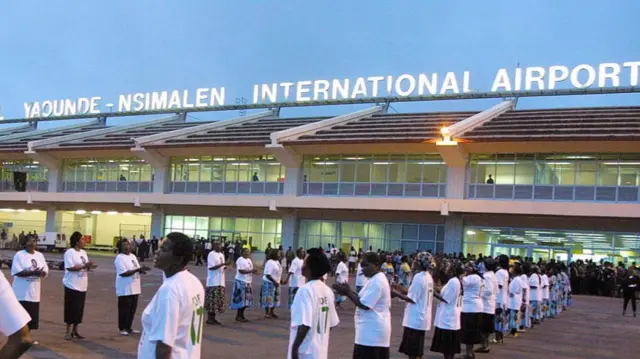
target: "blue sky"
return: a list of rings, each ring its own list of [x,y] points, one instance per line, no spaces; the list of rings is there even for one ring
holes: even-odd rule
[[[640,60],[637,20],[640,8],[638,0],[491,1],[384,1],[380,0],[320,1],[194,1],[113,0],[100,2],[79,0],[25,0],[0,2],[0,91],[1,112],[6,118],[24,117],[23,101],[99,96],[115,101],[118,94],[124,93],[226,86],[228,103],[234,103],[237,96],[251,97],[252,84],[275,82],[428,72],[469,71],[473,73],[473,86],[488,90],[497,70],[502,67],[564,65],[591,64]],[[525,99],[520,101],[519,108],[618,105],[638,105],[640,94],[628,95]],[[399,112],[459,109],[483,109],[497,102],[486,100],[393,105]],[[308,108],[282,111],[283,116],[345,113],[363,106],[350,106],[339,108]],[[235,117],[237,113],[211,114],[194,114],[201,119]],[[121,119],[112,123],[125,123],[136,119]]]

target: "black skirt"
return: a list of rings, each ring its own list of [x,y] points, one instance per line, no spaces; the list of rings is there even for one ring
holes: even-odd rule
[[[464,311],[461,315],[461,343],[468,345],[478,344],[482,342],[481,327],[481,323],[482,313],[464,313]]]
[[[460,334],[460,330],[451,330],[441,329],[436,326],[430,350],[433,352],[441,353],[448,356],[460,353],[461,351]]]
[[[424,355],[425,331],[404,327],[402,341],[399,348],[399,352],[404,354],[410,357],[421,357]]]
[[[32,330],[37,330],[39,327],[39,311],[40,303],[38,302],[20,301],[20,303],[30,316],[31,320],[28,324],[29,329]]]
[[[78,324],[82,323],[84,311],[85,302],[86,298],[86,292],[82,292],[71,289],[64,286],[64,322],[67,324]]]
[[[491,334],[495,332],[495,315],[493,314],[482,313],[481,315],[481,319],[480,332],[484,334]]]
[[[353,359],[390,359],[390,351],[388,347],[377,347],[365,346],[354,344]]]

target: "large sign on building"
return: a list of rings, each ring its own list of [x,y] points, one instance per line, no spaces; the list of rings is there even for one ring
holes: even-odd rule
[[[309,102],[384,97],[432,96],[473,92],[471,71],[462,72],[428,73],[359,77],[353,78],[257,84],[253,85],[252,100],[254,104],[284,102]],[[28,102],[24,104],[25,118],[36,118],[93,114],[99,114],[106,108],[120,112],[135,112],[178,109],[185,110],[192,108],[208,108],[225,105],[225,87],[133,93],[119,95],[116,103],[108,102],[103,104],[101,96]],[[490,92],[507,93],[517,91],[554,90],[562,83],[564,88],[576,88],[637,86],[639,81],[640,60],[619,63],[603,63],[596,65],[581,64],[573,67],[558,65],[546,67],[529,67],[510,69],[502,68],[497,71],[490,86]]]

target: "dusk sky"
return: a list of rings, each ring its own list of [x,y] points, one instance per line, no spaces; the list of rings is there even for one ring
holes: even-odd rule
[[[499,67],[569,65],[640,61],[637,18],[640,13],[640,0],[604,1],[598,0],[528,1],[395,1],[369,0],[347,1],[192,1],[112,0],[105,2],[74,0],[0,2],[0,50],[4,55],[0,61],[0,105],[5,118],[24,118],[23,102],[95,96],[102,96],[106,102],[115,102],[120,94],[209,87],[226,87],[226,104],[234,104],[237,97],[251,98],[253,84],[292,81],[348,78],[455,71],[472,73],[471,89],[488,92]],[[520,100],[518,108],[620,105],[639,105],[640,94],[631,95],[563,97]],[[396,111],[466,110],[487,108],[500,100],[394,104]],[[284,109],[281,116],[342,114],[367,106]],[[198,119],[233,118],[238,112],[193,114]],[[129,117],[109,123],[127,123],[138,119]],[[622,85],[629,85],[625,75]]]

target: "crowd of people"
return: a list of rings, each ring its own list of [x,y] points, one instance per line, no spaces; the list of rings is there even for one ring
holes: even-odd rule
[[[337,310],[348,300],[355,305],[355,331],[354,358],[389,358],[390,350],[392,297],[405,302],[402,341],[398,350],[410,358],[421,358],[424,354],[426,332],[435,327],[430,350],[451,359],[464,348],[464,358],[475,358],[476,353],[489,353],[492,343],[503,343],[506,335],[515,337],[568,309],[576,289],[591,294],[596,283],[597,294],[608,295],[608,286],[597,285],[602,281],[610,285],[612,279],[624,298],[624,314],[630,302],[636,316],[636,295],[640,280],[634,263],[626,269],[622,262],[615,270],[610,263],[576,262],[570,264],[501,255],[497,258],[469,255],[434,254],[428,251],[412,253],[352,250],[347,253],[330,245],[325,248],[297,249],[267,246],[265,263],[259,292],[254,299],[253,282],[258,272],[251,258],[251,250],[246,243],[198,242],[181,233],[172,233],[154,243],[155,238],[149,241],[156,268],[163,271],[163,283],[141,315],[142,331],[134,329],[142,276],[151,269],[142,263],[147,253],[142,238],[117,241],[117,255],[114,260],[119,334],[125,336],[141,334],[138,358],[199,358],[203,325],[220,325],[219,315],[227,309],[235,310],[237,323],[249,322],[244,312],[258,304],[267,319],[276,319],[283,297],[282,286],[288,285],[287,306],[291,313],[290,343],[286,355],[290,358],[327,358],[330,328],[339,325]],[[27,233],[11,262],[12,285],[0,274],[0,302],[4,308],[0,324],[0,333],[10,336],[8,342],[0,351],[0,358],[16,358],[34,344],[30,332],[39,329],[40,281],[48,276],[50,267],[42,254],[37,251],[37,236]],[[65,340],[84,339],[77,328],[82,323],[90,272],[98,266],[88,259],[81,233],[75,232],[70,237],[71,247],[64,254],[63,269]],[[205,285],[187,269],[188,263],[202,261],[205,253],[207,278]],[[233,266],[235,270],[232,291],[228,297],[226,290],[226,271]],[[336,276],[331,287],[327,284],[329,276]],[[350,282],[350,275],[355,276],[355,291]],[[433,305],[437,311],[432,319]]]

